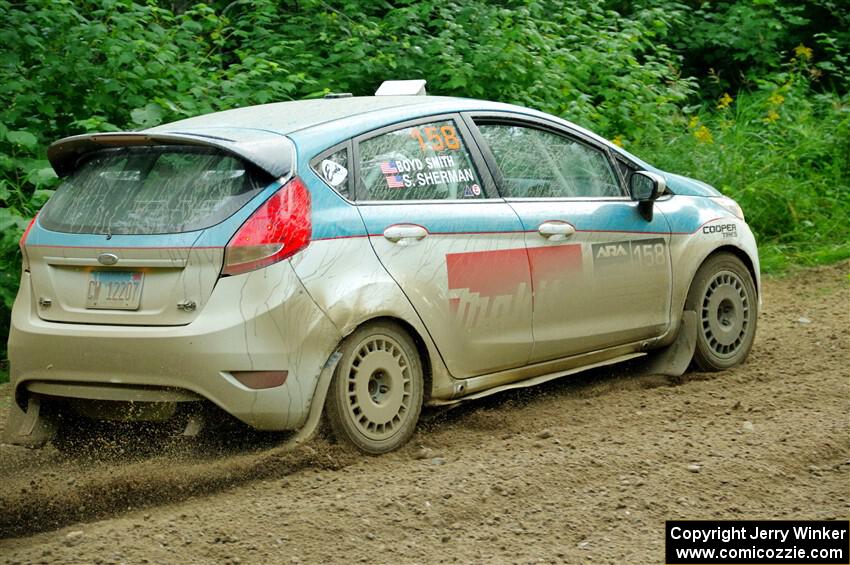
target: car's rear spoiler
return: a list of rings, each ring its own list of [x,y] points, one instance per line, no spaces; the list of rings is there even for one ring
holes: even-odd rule
[[[75,170],[81,157],[93,151],[106,148],[142,145],[188,145],[212,147],[235,155],[253,164],[277,178],[287,175],[292,170],[293,144],[285,137],[277,134],[255,130],[244,130],[238,139],[193,132],[170,132],[166,133],[132,132],[99,133],[79,135],[62,139],[52,144],[47,151],[48,159],[59,177],[67,176]]]

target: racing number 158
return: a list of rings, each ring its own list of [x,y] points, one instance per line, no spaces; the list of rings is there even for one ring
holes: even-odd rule
[[[417,140],[422,151],[429,149],[435,151],[441,151],[446,149],[453,150],[460,149],[460,141],[453,126],[449,125],[445,125],[440,127],[433,126],[429,126],[422,128],[412,128],[410,136]]]
[[[633,253],[642,267],[662,266],[666,261],[666,257],[664,251],[664,243],[657,243],[655,244],[648,244],[636,245],[633,249]]]

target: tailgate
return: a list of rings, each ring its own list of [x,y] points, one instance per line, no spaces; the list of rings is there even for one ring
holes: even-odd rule
[[[157,247],[124,247],[110,246],[86,247],[27,245],[26,251],[30,269],[34,302],[38,304],[38,315],[44,320],[75,323],[143,325],[186,325],[195,318],[209,298],[219,275],[223,258],[223,248],[192,249],[190,241],[189,246]],[[193,233],[191,239],[197,239],[198,233]]]

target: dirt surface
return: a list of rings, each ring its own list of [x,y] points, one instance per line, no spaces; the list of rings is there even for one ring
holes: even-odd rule
[[[68,458],[52,448],[36,451],[0,446],[0,546],[0,563],[289,563],[354,562],[387,563],[479,562],[662,563],[665,519],[848,519],[850,508],[850,262],[765,282],[764,305],[754,349],[746,365],[724,373],[690,373],[677,379],[639,374],[635,365],[591,372],[522,391],[504,393],[450,410],[429,411],[410,445],[397,452],[377,458],[354,454],[322,439],[292,452],[257,439],[218,446],[185,446],[155,455],[122,454],[122,447],[105,448],[94,457]],[[8,406],[8,384],[0,388],[0,407]]]

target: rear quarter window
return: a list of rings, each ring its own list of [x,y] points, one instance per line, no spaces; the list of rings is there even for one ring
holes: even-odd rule
[[[203,148],[172,146],[113,148],[93,154],[63,183],[45,207],[40,220],[42,226],[50,230],[69,233],[122,234],[154,234],[187,232],[206,228],[221,222],[242,207],[272,180],[267,174],[231,155]]]
[[[349,173],[349,153],[347,148],[341,148],[339,149],[332,149],[327,153],[314,159],[311,164],[313,171],[327,184],[337,192],[347,199],[351,198],[350,189],[351,181]]]

